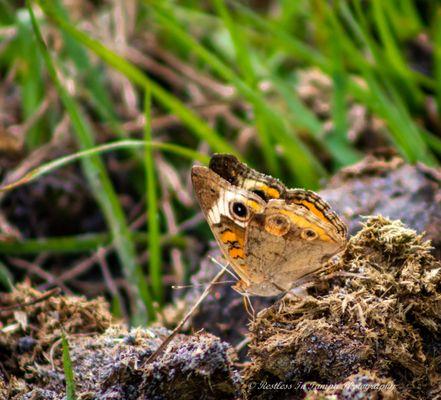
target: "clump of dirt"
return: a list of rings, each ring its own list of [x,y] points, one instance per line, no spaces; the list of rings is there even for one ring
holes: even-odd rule
[[[398,219],[411,228],[419,232],[425,232],[425,238],[432,241],[436,255],[441,259],[441,173],[439,169],[433,169],[422,164],[412,165],[408,164],[401,158],[391,152],[383,151],[378,151],[352,166],[343,169],[332,178],[324,189],[320,193],[345,220],[348,224],[350,234],[355,234],[360,228],[361,215],[382,215],[392,219]]]
[[[134,329],[130,331],[120,326],[113,326],[103,334],[85,338],[72,336],[69,339],[70,352],[75,378],[76,393],[79,399],[118,399],[123,400],[155,398],[167,399],[222,398],[236,398],[240,388],[240,375],[231,367],[234,354],[228,344],[209,334],[203,333],[191,336],[181,335],[175,337],[168,350],[152,364],[145,364],[148,358],[170,332],[164,329]],[[48,363],[36,366],[31,379],[13,381],[14,386],[9,388],[11,399],[31,399],[62,400],[65,395],[65,386],[63,370],[60,364],[61,348],[54,352],[54,366]]]
[[[102,298],[87,301],[84,297],[66,296],[60,296],[52,292],[42,293],[34,289],[27,284],[19,284],[12,293],[5,293],[0,296],[0,364],[13,375],[20,376],[29,372],[29,369],[35,368],[35,363],[47,362],[46,356],[52,346],[60,339],[62,329],[68,334],[79,334],[84,335],[104,332],[112,324],[112,317],[109,311],[107,302]]]
[[[401,397],[409,399],[432,398],[439,387],[441,379],[439,342],[441,338],[441,264],[432,254],[430,242],[398,221],[391,221],[380,216],[369,218],[358,234],[350,239],[349,243],[334,268],[357,275],[353,277],[331,276],[326,288],[316,289],[314,295],[303,298],[287,296],[273,306],[262,311],[250,326],[251,336],[250,351],[251,363],[244,373],[249,397],[269,398],[262,392],[256,391],[255,381],[281,381],[295,384],[310,381],[326,384],[341,383],[362,369],[371,371],[380,377],[393,381]],[[285,393],[288,397],[293,394],[292,390]]]
[[[152,363],[145,362],[171,332],[163,328],[129,330],[111,319],[106,302],[101,299],[88,301],[80,297],[66,297],[53,293],[41,293],[25,285],[20,285],[13,293],[3,295],[0,304],[0,399],[24,400],[31,399],[60,400],[65,398],[65,380],[62,361],[61,328],[65,331],[68,339],[74,374],[77,398],[82,399],[133,399],[156,398],[166,399],[223,398],[237,398],[242,380],[233,365],[236,355],[231,347],[214,336],[206,333],[191,335],[177,335],[162,354]]]
[[[159,395],[163,398],[178,399],[212,398],[234,399],[239,396],[241,384],[241,377],[233,366],[236,354],[229,344],[208,333],[201,333],[191,336],[179,335],[162,357],[145,367],[145,375],[141,389],[144,395],[139,398],[152,398]]]

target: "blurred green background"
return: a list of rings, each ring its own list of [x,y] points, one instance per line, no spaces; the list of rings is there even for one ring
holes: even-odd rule
[[[374,151],[391,146],[408,161],[437,166],[441,156],[441,8],[438,1],[380,0],[181,1],[31,1],[27,2],[0,0],[0,176],[3,186],[22,177],[35,182],[0,193],[0,280],[4,289],[27,275],[41,290],[60,285],[67,293],[106,294],[111,301],[114,314],[139,323],[154,320],[165,304],[171,301],[171,285],[185,284],[198,265],[211,236],[190,191],[189,170],[194,161],[206,163],[211,152],[234,153],[251,166],[280,178],[289,186],[318,189],[325,178]]]

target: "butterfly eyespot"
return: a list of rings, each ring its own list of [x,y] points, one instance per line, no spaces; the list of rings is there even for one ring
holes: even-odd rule
[[[280,215],[269,215],[265,220],[265,230],[272,235],[280,237],[288,233],[291,225],[289,220],[286,216]]]
[[[301,236],[303,239],[311,241],[316,239],[318,237],[318,233],[311,229],[305,229],[301,232]]]
[[[285,219],[277,216],[278,217],[273,218],[273,223],[278,226],[282,226],[285,222]]]
[[[231,203],[230,204],[230,211],[232,215],[238,219],[243,221],[247,220],[249,216],[249,212],[247,207],[244,203],[236,201]]]

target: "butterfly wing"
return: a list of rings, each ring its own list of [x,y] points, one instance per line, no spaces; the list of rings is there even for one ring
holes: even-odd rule
[[[228,154],[214,154],[210,161],[209,168],[232,185],[256,194],[264,200],[267,201],[276,198],[282,198],[286,190],[285,186],[278,180],[270,176],[259,172],[249,167],[244,163],[240,162],[235,156]]]
[[[265,293],[277,294],[285,290],[289,290],[295,282],[321,269],[325,261],[342,249],[346,242],[346,238],[338,232],[337,228],[329,222],[321,219],[306,208],[295,204],[287,204],[282,200],[270,200],[263,213],[257,215],[251,220],[246,233],[245,244],[245,251],[248,263],[252,272],[264,277],[268,285],[250,288],[255,294],[270,295]]]
[[[256,195],[245,190],[235,187],[219,176],[213,171],[204,167],[196,166],[192,168],[192,181],[196,196],[210,228],[224,255],[235,271],[245,283],[245,286],[257,279],[250,271],[246,257],[244,246],[247,226],[253,216],[263,211],[265,204],[263,200]]]

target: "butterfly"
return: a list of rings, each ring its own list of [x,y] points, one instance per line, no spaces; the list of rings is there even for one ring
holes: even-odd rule
[[[309,190],[301,189],[289,189],[280,181],[250,168],[231,154],[215,154],[211,159],[209,167],[193,166],[191,172],[193,187],[198,201],[206,219],[224,255],[240,279],[233,288],[246,295],[272,296],[284,293],[300,282],[323,270],[324,263],[332,256],[344,249],[347,242],[347,227],[341,219],[319,195]]]

